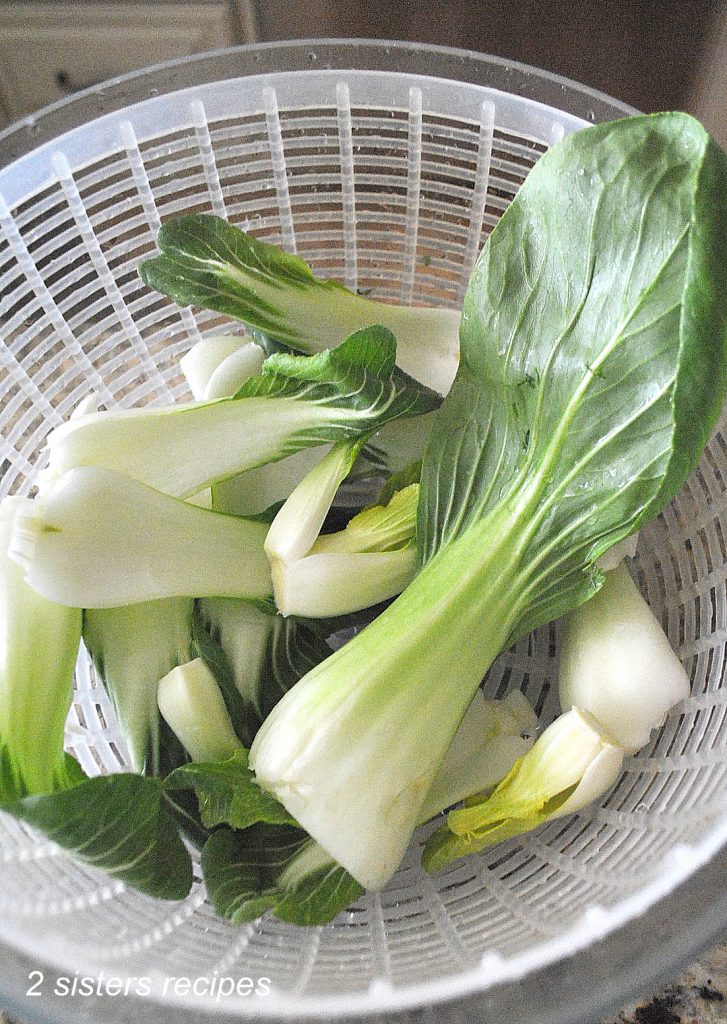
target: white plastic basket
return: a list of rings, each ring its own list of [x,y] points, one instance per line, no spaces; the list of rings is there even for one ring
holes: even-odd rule
[[[606,98],[541,73],[466,54],[393,44],[322,44],[249,48],[201,58],[128,78],[25,123],[0,140],[0,153],[24,151],[0,172],[0,397],[1,493],[30,493],[48,430],[62,421],[91,388],[109,405],[159,403],[188,398],[178,359],[200,335],[218,330],[225,318],[178,308],[141,286],[135,267],[151,251],[160,221],[180,212],[214,212],[305,257],[317,272],[391,301],[458,306],[478,249],[540,154],[564,133],[627,110]],[[656,906],[721,848],[727,838],[727,692],[722,683],[727,632],[727,435],[717,431],[700,466],[672,506],[642,533],[636,565],[642,586],[692,677],[692,698],[674,711],[647,749],[626,761],[621,779],[602,803],[429,877],[420,870],[416,845],[384,893],[367,895],[329,926],[302,931],[270,917],[236,928],[214,916],[200,881],[180,905],[150,900],[77,863],[9,817],[0,819],[0,936],[8,961],[8,996],[21,1014],[95,1020],[300,1016],[339,1017],[438,1005],[441,1019],[508,1006],[512,1021],[530,1019],[507,983],[525,976],[563,985],[563,1000],[545,996],[529,1009],[534,1020],[580,1020],[655,973],[654,933],[643,938],[644,969],[609,981],[594,976],[591,993],[574,990],[585,960],[560,975],[543,972]],[[68,746],[89,773],[118,770],[127,764],[125,748],[103,689],[86,660],[79,661]],[[551,625],[519,643],[496,662],[485,683],[492,696],[520,687],[547,722],[556,714],[557,628]],[[97,974],[151,979],[148,997],[52,998],[51,979]],[[164,979],[178,977],[270,978],[268,995],[178,996]],[[45,1000],[22,999],[24,976],[41,970]],[[693,932],[680,947],[686,957],[708,933],[695,911]],[[613,971],[620,947],[609,946],[602,964]],[[108,111],[88,121],[98,102]],[[452,1003],[471,994],[480,1001]]]

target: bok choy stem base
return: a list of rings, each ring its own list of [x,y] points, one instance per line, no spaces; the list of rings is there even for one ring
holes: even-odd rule
[[[490,530],[486,558],[481,557],[486,531],[477,528],[433,558],[391,607],[351,641],[303,678],[281,701],[261,727],[251,750],[250,762],[261,785],[273,792],[307,831],[368,890],[381,888],[398,866],[417,823],[421,807],[446,752],[487,668],[505,645],[518,612],[510,524],[504,521],[495,541]],[[463,573],[462,565],[474,567]]]

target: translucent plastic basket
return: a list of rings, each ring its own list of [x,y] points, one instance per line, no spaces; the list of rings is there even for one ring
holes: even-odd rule
[[[275,44],[206,55],[118,80],[32,118],[0,139],[0,206],[0,421],[3,494],[31,492],[45,437],[92,388],[109,407],[188,399],[178,359],[201,336],[226,324],[215,314],[178,309],[140,284],[135,267],[153,250],[160,221],[180,212],[214,212],[270,241],[298,251],[320,273],[388,301],[458,306],[478,250],[537,158],[567,131],[629,111],[612,100],[546,74],[473,54],[410,45],[353,43]],[[198,879],[188,899],[176,905],[148,899],[77,863],[9,817],[0,817],[0,989],[19,1014],[54,1019],[181,1021],[238,1016],[337,1017],[399,1013],[434,1005],[436,1020],[585,1021],[688,957],[726,923],[723,844],[727,835],[727,691],[722,685],[727,629],[727,439],[717,431],[698,470],[665,514],[642,532],[636,565],[640,583],[692,677],[692,698],[674,711],[647,748],[626,761],[621,779],[601,803],[427,877],[418,867],[420,836],[386,891],[366,896],[327,927],[301,930],[270,917],[236,928],[214,916]],[[89,773],[120,770],[128,760],[104,690],[82,658],[68,734],[68,746]],[[547,722],[556,714],[558,629],[551,625],[500,657],[485,682],[492,696],[520,687]],[[269,978],[265,996],[179,994],[167,978]],[[127,995],[65,996],[57,978],[98,975],[151,980],[148,996],[131,984]]]

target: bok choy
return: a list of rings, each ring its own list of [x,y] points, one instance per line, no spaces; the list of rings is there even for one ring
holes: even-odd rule
[[[606,581],[594,597],[566,615],[559,676],[559,698],[564,714],[548,727],[536,743],[495,790],[468,801],[468,807],[451,811],[444,825],[429,838],[422,860],[428,870],[438,870],[451,860],[529,830],[546,821],[579,810],[607,791],[619,776],[624,756],[645,746],[653,729],[661,725],[669,710],[689,695],[689,680],[658,621],[636,587],[623,561],[607,573]]]
[[[192,864],[167,807],[160,780],[126,773],[87,779],[77,761],[64,752],[64,723],[71,704],[73,675],[81,634],[81,609],[61,606],[37,594],[23,579],[21,568],[7,556],[13,519],[29,498],[5,498],[0,507],[0,807],[43,832],[51,840],[91,864],[149,894],[168,899],[182,899],[192,883]]]
[[[47,482],[38,498],[17,511],[11,543],[10,554],[24,566],[26,579],[40,594],[64,604],[88,608],[118,607],[162,598],[210,595],[264,599],[272,593],[269,565],[263,547],[268,525],[236,517],[223,515],[171,497],[118,472],[98,466],[85,466],[65,472],[60,478]]]
[[[157,696],[158,681],[174,667],[192,658],[192,639],[193,599],[183,597],[162,599],[119,607],[85,610],[83,618],[83,640],[111,698],[128,747],[133,769],[140,773],[159,774],[162,758]]]
[[[356,294],[333,281],[320,281],[303,260],[254,238],[218,217],[199,214],[178,217],[162,226],[156,239],[161,254],[140,264],[139,272],[144,283],[185,306],[192,304],[227,315],[300,352],[313,353],[337,346],[350,334],[373,325],[383,325],[397,337],[399,365],[406,373],[443,395],[448,390],[457,368],[459,313],[453,310],[395,306],[377,302]]]
[[[416,565],[414,537],[418,488],[416,484],[392,497],[386,506],[369,507],[351,519],[343,530],[318,536],[340,484],[349,473],[363,443],[361,439],[354,442],[338,442],[296,487],[276,515],[267,534],[265,546],[271,565],[275,601],[281,614],[314,617],[342,615],[386,601],[404,589],[414,576]]]
[[[29,498],[9,497],[0,503],[0,804],[31,794],[51,792],[68,784],[68,772],[74,768],[64,753],[64,728],[72,697],[72,683],[81,635],[81,609],[59,605],[40,595],[26,583],[21,567],[8,555],[14,516],[30,504]]]
[[[323,637],[304,620],[293,617],[286,618],[264,603],[253,603],[235,599],[210,598],[199,601],[199,616],[214,641],[218,643],[228,662],[232,679],[244,703],[247,722],[253,734],[278,700],[308,671],[327,657],[331,650]]]
[[[350,335],[338,348],[307,357],[278,353],[267,359],[259,376],[249,378],[232,398],[160,408],[119,410],[74,417],[48,435],[49,462],[46,477],[54,478],[70,470],[91,465],[121,472],[165,493],[184,499],[219,481],[309,447],[368,434],[392,420],[432,411],[440,404],[436,395],[413,382],[395,367],[396,341],[390,332],[379,326]]]
[[[260,374],[266,355],[262,348],[243,336],[225,335],[206,336],[195,344],[180,361],[180,365],[195,400],[202,401],[234,396],[239,389],[249,378]]]
[[[270,909],[281,919],[304,926],[325,924],[363,892],[363,888],[335,860],[300,828],[282,805],[255,783],[245,750],[237,749],[224,761],[186,764],[168,776],[165,785],[168,793],[194,787],[204,823],[215,830],[202,850],[202,867],[208,891],[217,912],[240,924]],[[422,810],[422,822],[481,787],[496,785],[531,745],[536,718],[525,697],[515,692],[503,700],[486,700],[479,692],[469,707]],[[202,718],[205,696],[195,711],[193,702],[179,714],[192,723]],[[189,735],[188,726],[183,725],[179,735]]]
[[[602,125],[571,135],[541,158],[492,233],[472,274],[461,315],[377,304],[315,277],[309,266],[211,217],[182,217],[161,229],[160,254],[140,269],[147,283],[185,303],[203,304],[247,323],[257,341],[218,335],[193,348],[184,363],[196,401],[166,408],[80,413],[49,436],[49,462],[36,499],[11,499],[0,508],[0,601],[4,615],[0,668],[0,804],[80,855],[151,894],[179,899],[191,885],[191,865],[173,819],[200,845],[206,886],[216,910],[238,923],[268,910],[287,921],[322,925],[365,889],[379,889],[395,871],[416,826],[447,810],[423,852],[428,870],[573,810],[606,792],[628,757],[688,691],[687,677],[620,559],[638,529],[665,507],[699,459],[727,390],[727,160],[688,115],[661,114]],[[62,744],[82,615],[85,641],[111,695],[138,774],[87,779]],[[563,714],[534,741],[534,717],[521,694],[487,702],[478,686],[497,653],[524,633],[561,615],[566,617],[560,686]],[[375,504],[341,514],[341,482],[372,470],[389,477]],[[48,721],[41,737],[34,709]]]
[[[421,570],[403,594],[361,633],[300,681],[273,710],[255,739],[249,758],[260,784],[276,795],[301,825],[366,888],[380,888],[397,869],[427,793],[484,672],[503,647],[524,633],[588,600],[604,582],[596,559],[659,512],[695,466],[722,406],[727,378],[727,173],[725,158],[695,121],[683,114],[660,114],[597,126],[569,136],[537,163],[484,246],[464,299],[458,376],[437,417],[422,468],[417,531]]]

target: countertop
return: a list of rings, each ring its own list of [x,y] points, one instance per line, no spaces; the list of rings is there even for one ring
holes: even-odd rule
[[[606,1020],[602,1024],[725,1024],[727,1020],[727,934],[725,944],[693,965],[679,977],[655,994],[626,1007],[617,1015]]]

